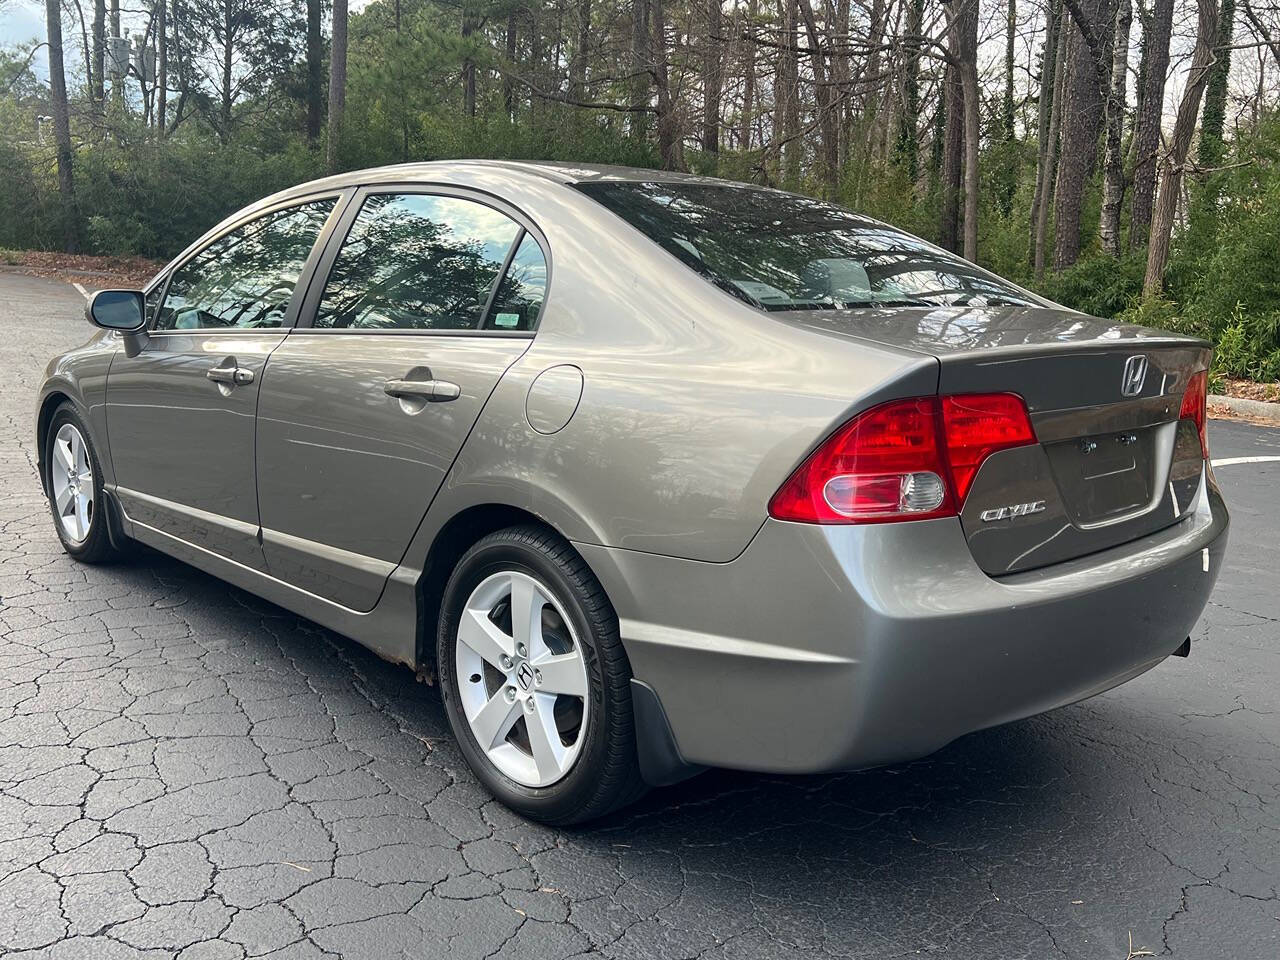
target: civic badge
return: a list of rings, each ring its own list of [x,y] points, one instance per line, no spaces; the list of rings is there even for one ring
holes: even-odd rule
[[[1035,501],[998,507],[982,511],[979,516],[982,522],[990,522],[1016,518],[1046,511],[1046,500]]]
[[[1123,370],[1121,392],[1123,397],[1137,397],[1142,391],[1148,366],[1148,359],[1146,355],[1135,355],[1127,358]]]

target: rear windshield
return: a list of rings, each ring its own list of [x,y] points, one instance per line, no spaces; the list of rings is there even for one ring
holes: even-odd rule
[[[767,310],[826,309],[848,307],[966,305],[1041,305],[1033,296],[955,256],[906,233],[817,200],[776,191],[742,186],[680,183],[599,181],[577,184],[577,188],[621,217],[708,280],[747,302]]]

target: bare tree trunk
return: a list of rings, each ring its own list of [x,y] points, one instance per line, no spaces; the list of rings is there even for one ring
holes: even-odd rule
[[[514,65],[517,54],[517,12],[513,7],[508,14],[505,30],[505,54],[510,70]],[[508,120],[514,122],[516,117],[515,88],[512,76],[504,71],[502,86],[504,112]],[[576,73],[579,57],[575,57],[574,76],[571,82],[571,89],[574,96],[580,97],[582,84]]]
[[[919,132],[920,96],[919,85],[924,2],[920,0],[908,0],[905,32],[906,36],[902,86],[902,108],[899,118],[899,130],[895,151],[900,161],[904,163],[913,189],[919,175]]]
[[[1190,216],[1192,234],[1206,239],[1216,233],[1219,201],[1224,183],[1224,174],[1219,170],[1226,157],[1225,125],[1232,53],[1231,49],[1235,15],[1235,0],[1221,0],[1218,22],[1218,42],[1214,61],[1206,84],[1197,151],[1197,161],[1203,176]]]
[[[1048,259],[1048,239],[1049,217],[1056,190],[1058,159],[1060,154],[1063,106],[1066,95],[1067,73],[1066,67],[1072,46],[1080,40],[1069,29],[1063,12],[1059,25],[1057,53],[1055,59],[1057,66],[1057,73],[1052,103],[1041,199],[1035,229],[1034,252],[1034,268],[1037,279],[1043,278]]]
[[[704,41],[703,62],[704,108],[702,139],[702,150],[713,155],[718,154],[720,137],[720,113],[722,90],[722,31],[721,0],[707,0],[707,34]]]
[[[122,112],[124,108],[124,77],[113,77],[111,91],[113,107],[117,112]],[[119,0],[110,0],[109,13],[109,24],[112,37],[121,37],[121,33]]]
[[[960,251],[960,199],[964,153],[964,95],[958,67],[948,63],[944,71],[942,96],[945,104],[945,130],[943,148],[941,178],[943,191],[939,237],[940,246],[955,253]]]
[[[748,39],[744,44],[744,70],[742,111],[739,120],[739,148],[743,150],[751,150],[751,125],[755,108],[756,74],[756,44]],[[754,24],[758,11],[758,0],[748,0],[747,21],[744,27],[748,28]]]
[[[1214,60],[1214,49],[1217,43],[1218,9],[1215,0],[1197,0],[1198,16],[1197,38],[1186,86],[1176,117],[1168,151],[1163,162],[1163,175],[1158,199],[1153,216],[1144,284],[1144,297],[1154,297],[1162,291],[1164,271],[1167,263],[1174,219],[1182,183],[1184,168],[1192,141],[1201,98]]]
[[[953,0],[947,6],[949,12],[956,3],[960,7],[955,11],[957,34],[957,48],[960,58],[959,68],[964,106],[964,218],[963,255],[967,260],[977,261],[979,183],[980,109],[980,94],[977,67],[978,39],[978,0]]]
[[[157,46],[157,72],[156,91],[157,97],[156,120],[156,132],[161,139],[165,136],[167,119],[168,53],[168,0],[159,0],[158,5]]]
[[[814,97],[820,136],[819,152],[820,164],[819,175],[830,196],[834,196],[839,183],[839,118],[833,104],[834,96],[825,59],[822,41],[809,0],[795,0],[804,24],[808,40],[814,83]]]
[[[1122,142],[1126,100],[1128,51],[1132,11],[1131,0],[1119,0],[1119,7],[1116,15],[1111,80],[1106,109],[1106,152],[1104,166],[1103,201],[1100,219],[1100,236],[1104,251],[1115,258],[1120,256],[1120,223],[1122,202],[1125,188],[1123,146]]]
[[[231,3],[227,2],[223,5],[224,13],[224,27],[221,72],[219,125],[218,134],[221,143],[225,144],[229,141],[232,123],[234,51],[234,38],[237,27],[233,19],[234,13]]]
[[[463,61],[462,68],[464,111],[465,116],[472,118],[476,116],[477,98],[477,87],[476,64],[473,58],[468,54]],[[465,41],[473,36],[478,26],[475,15],[468,5],[464,2],[461,26],[461,35]]]
[[[631,135],[643,140],[647,134],[648,116],[646,109],[650,104],[652,77],[650,59],[650,34],[649,25],[651,0],[632,0],[632,57],[631,105],[633,110],[630,116]]]
[[[526,7],[529,38],[529,59],[532,77],[542,89],[546,66],[545,59],[545,46],[537,7]],[[529,100],[529,117],[534,124],[538,123],[546,103],[541,97],[531,96]]]
[[[1017,0],[1007,0],[1006,40],[1005,55],[1005,82],[1002,109],[1002,132],[1006,141],[1013,141],[1015,133],[1014,80],[1016,30],[1017,24]]]
[[[1144,38],[1143,87],[1134,135],[1134,168],[1129,245],[1131,250],[1139,248],[1146,243],[1151,223],[1157,167],[1157,157],[1161,136],[1161,122],[1166,79],[1168,71],[1174,0],[1154,0],[1150,31]]]
[[[802,149],[799,134],[799,84],[796,27],[796,3],[791,0],[778,0],[779,18],[783,47],[778,56],[778,75],[775,81],[775,90],[780,116],[780,124],[775,123],[774,136],[776,142],[781,136],[781,179],[784,186],[794,189],[800,185]]]
[[[651,46],[652,64],[651,68],[657,92],[657,118],[659,153],[663,169],[678,170],[683,167],[683,158],[681,134],[676,105],[671,94],[669,80],[667,47],[663,0],[651,0],[653,34]]]
[[[306,136],[309,144],[313,146],[318,142],[322,126],[323,100],[323,75],[322,0],[306,0],[307,18],[306,53],[306,71],[307,75],[306,98]]]
[[[574,96],[580,99],[584,99],[587,73],[587,66],[589,62],[589,44],[591,32],[592,0],[579,0],[577,10],[577,45],[571,65],[571,89]],[[509,36],[508,41],[509,58],[514,59],[513,42]]]
[[[105,0],[94,0],[94,13],[92,29],[93,43],[92,58],[89,69],[92,79],[94,109],[100,118],[104,115],[106,91],[105,80],[105,57],[106,5]]]
[[[879,124],[882,118],[887,120],[887,111],[880,110],[879,84],[880,62],[880,48],[883,42],[886,19],[886,0],[871,0],[869,10],[869,26],[865,41],[857,41],[859,45],[865,44],[870,53],[859,59],[859,64],[850,77],[850,86],[863,90],[863,95],[857,110],[849,109],[850,136],[859,136],[859,157],[855,164],[855,170],[862,174],[872,169]],[[859,175],[855,195],[861,195],[863,176]]]
[[[824,19],[831,49],[830,60],[830,75],[839,141],[837,152],[838,162],[842,170],[846,168],[852,152],[853,99],[850,81],[851,67],[849,54],[840,49],[848,45],[850,30],[850,0],[830,0],[823,0]],[[885,120],[889,119],[887,110]]]
[[[65,248],[68,253],[76,253],[78,248],[78,215],[74,187],[68,99],[65,78],[62,35],[61,6],[59,0],[46,0],[45,6],[47,31],[50,89],[54,115],[54,131],[56,147],[58,176],[64,231]]]
[[[1074,13],[1070,26],[1076,40],[1067,61],[1066,101],[1064,105],[1054,213],[1054,269],[1061,270],[1074,264],[1078,260],[1081,244],[1081,219],[1085,189],[1096,165],[1099,141],[1104,122],[1104,91],[1099,78],[1106,71],[1099,69],[1097,55]],[[1079,4],[1081,16],[1096,34],[1097,26],[1110,21],[1110,0],[1084,0]]]
[[[1034,267],[1038,245],[1040,210],[1049,193],[1048,186],[1052,181],[1049,159],[1051,151],[1050,132],[1060,69],[1059,47],[1062,35],[1061,27],[1062,17],[1061,0],[1054,0],[1047,15],[1046,34],[1041,60],[1041,71],[1037,125],[1037,168],[1030,215],[1030,232],[1028,248],[1028,263]]]
[[[85,95],[92,106],[94,91],[92,69],[92,56],[90,35],[91,29],[85,18],[83,9],[80,0],[69,0],[69,4],[75,8],[80,27],[81,55],[86,66],[85,85]],[[0,0],[0,6],[3,6],[3,0]]]
[[[330,173],[338,171],[341,140],[341,132],[345,102],[345,88],[347,73],[347,42],[348,8],[347,0],[333,0],[333,20],[330,61],[328,135],[326,154],[326,166]]]

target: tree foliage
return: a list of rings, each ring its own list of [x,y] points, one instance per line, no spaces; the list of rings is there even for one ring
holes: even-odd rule
[[[103,60],[104,38],[70,6],[62,9],[74,203],[59,192],[54,93],[33,67],[33,45],[0,48],[0,222],[0,247],[57,248],[73,233],[89,251],[169,257],[222,217],[260,196],[335,169],[454,157],[545,159],[686,169],[822,195],[973,256],[985,266],[1086,312],[1160,322],[1214,338],[1223,371],[1273,377],[1280,373],[1279,302],[1280,131],[1275,94],[1280,55],[1275,11],[1239,0],[1213,0],[1217,38],[1199,38],[1212,53],[1201,115],[1183,106],[1197,130],[1193,148],[1169,155],[1176,104],[1164,103],[1170,70],[1184,70],[1197,39],[1196,0],[565,0],[374,0],[348,17],[345,69],[331,69],[332,10],[326,0],[150,0],[134,6],[128,26],[159,63],[159,77],[84,69]],[[1185,178],[1166,231],[1168,266],[1156,265],[1156,296],[1142,297],[1153,211],[1162,180]],[[341,137],[330,140],[323,119],[330,103],[345,103],[340,119]],[[1251,62],[1243,81],[1231,65]]]

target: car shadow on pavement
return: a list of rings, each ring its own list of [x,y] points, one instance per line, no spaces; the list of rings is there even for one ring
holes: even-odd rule
[[[846,935],[900,950],[905,922],[926,949],[941,949],[969,936],[985,944],[1004,931],[1022,943],[1062,936],[1062,926],[1086,943],[1118,943],[1130,918],[1159,931],[1162,920],[1150,910],[1158,878],[1167,888],[1171,867],[1128,805],[1134,791],[1148,792],[1152,756],[1163,751],[1172,721],[1108,695],[1048,715],[965,736],[927,759],[893,767],[831,776],[782,777],[712,770],[676,786],[652,791],[632,807],[585,826],[553,830],[525,822],[490,800],[476,784],[455,747],[435,689],[343,637],[171,559],[147,551],[116,570],[115,578],[187,624],[203,661],[239,685],[252,675],[259,694],[275,680],[293,691],[300,677],[322,705],[322,734],[354,753],[366,751],[370,725],[386,740],[401,739],[404,777],[461,785],[478,832],[511,845],[535,873],[535,883],[575,904],[627,902],[630,913],[667,916],[663,923],[698,927],[699,917],[681,911],[715,909],[718,924],[737,917],[783,942],[802,943],[819,927],[824,940]],[[1088,925],[1078,912],[1091,902],[1101,911]],[[422,803],[421,821],[435,817],[436,807]],[[349,729],[367,739],[343,743]],[[1114,875],[1120,862],[1125,881],[1117,886]],[[364,725],[341,722],[358,714]]]
[[[655,790],[628,809],[573,833],[582,840],[596,833],[612,841],[631,832],[665,836],[667,841],[697,848],[700,842],[719,843],[706,835],[713,824],[719,834],[732,825],[749,834],[764,828],[757,840],[768,847],[767,834],[792,834],[785,842],[795,845],[794,828],[821,823],[848,838],[880,833],[894,821],[916,820],[925,810],[931,831],[955,837],[957,849],[972,846],[980,832],[1027,817],[1043,822],[1046,813],[1062,806],[1063,787],[1088,771],[1089,757],[1099,758],[1080,725],[1124,723],[1122,718],[1099,717],[1099,713],[1126,712],[1122,705],[1096,700],[1041,717],[967,735],[924,760],[862,772],[817,776],[779,776],[711,770],[675,786]],[[232,629],[254,620],[270,627],[260,640],[302,667],[323,668],[325,687],[350,685],[400,722],[403,732],[452,753],[450,732],[434,686],[418,681],[408,668],[382,661],[359,644],[178,561],[144,549],[128,566],[166,586],[174,608],[183,592],[199,607],[221,602],[226,626]],[[902,842],[919,845],[931,838],[904,834]],[[822,841],[830,846],[834,835],[828,831]]]

